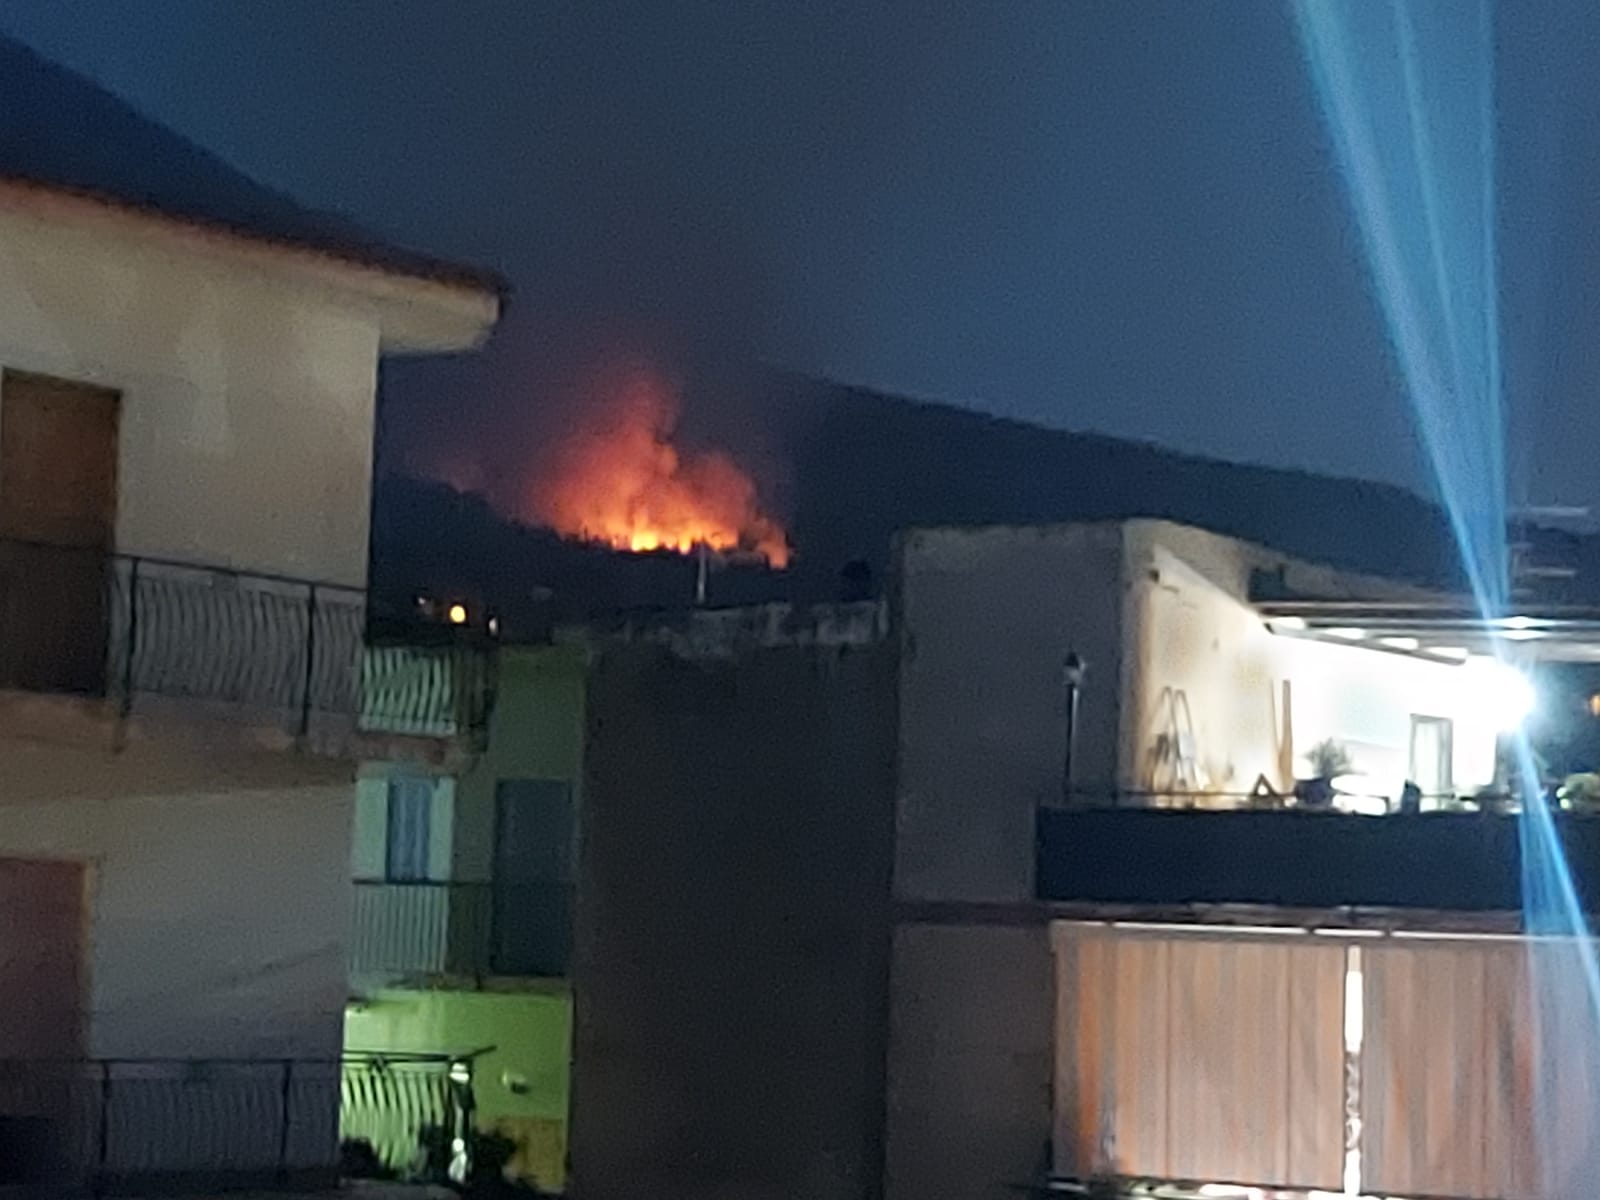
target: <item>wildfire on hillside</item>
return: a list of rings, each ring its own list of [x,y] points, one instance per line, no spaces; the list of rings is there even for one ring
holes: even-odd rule
[[[584,427],[556,447],[530,494],[531,517],[559,532],[634,552],[669,550],[687,554],[702,546],[721,553],[740,553],[765,559],[773,568],[786,567],[791,550],[783,527],[762,509],[755,481],[724,452],[683,452],[674,443],[680,401],[671,386],[652,371],[640,369],[626,374],[605,403],[596,405]]]

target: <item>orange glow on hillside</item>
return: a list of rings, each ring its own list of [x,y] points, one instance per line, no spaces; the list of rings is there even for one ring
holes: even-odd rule
[[[783,528],[761,509],[755,482],[728,455],[718,452],[683,454],[672,444],[678,416],[677,398],[663,379],[640,370],[624,378],[612,403],[599,406],[588,425],[558,447],[532,494],[533,517],[557,531],[637,553],[663,549],[686,553],[703,544],[719,552],[742,552],[763,557],[774,567],[786,567],[791,552]]]

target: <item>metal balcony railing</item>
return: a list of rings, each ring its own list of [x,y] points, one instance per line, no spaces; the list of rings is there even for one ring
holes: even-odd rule
[[[460,1176],[473,1111],[471,1057],[358,1054],[338,1060],[0,1060],[0,1194],[80,1194],[162,1186],[193,1188],[282,1185],[297,1181],[332,1180],[341,1170],[341,1143],[365,1142],[372,1161],[402,1176],[442,1178],[453,1169]]]
[[[154,699],[185,700],[249,714],[302,736],[321,726],[451,737],[482,729],[488,712],[493,657],[482,648],[459,645],[366,647],[367,597],[363,590],[330,583],[94,550],[0,540],[0,689],[100,697],[114,702],[124,718]]]
[[[398,642],[369,645],[362,655],[360,728],[367,732],[413,736],[455,738],[486,733],[494,685],[494,656],[487,646],[463,643],[439,645]]]
[[[342,1147],[364,1143],[384,1170],[401,1178],[441,1183],[447,1180],[459,1183],[469,1175],[475,1109],[473,1063],[485,1050],[455,1056],[359,1052],[346,1055],[340,1065],[339,1133]]]
[[[350,951],[351,977],[358,987],[433,976],[562,978],[567,972],[570,953],[570,887],[560,882],[504,887],[478,882],[356,880]]]
[[[1290,811],[1360,812],[1364,815],[1401,815],[1407,812],[1401,795],[1382,795],[1363,790],[1346,790],[1314,780],[1302,780],[1296,787],[1280,791],[1263,787],[1255,790],[1222,790],[1196,787],[1140,788],[1075,788],[1051,799],[1044,807],[1059,811],[1117,810]],[[1428,793],[1418,791],[1416,801],[1421,810],[1504,811],[1515,798],[1508,793],[1465,796],[1455,792]]]
[[[493,959],[492,928],[492,894],[488,884],[429,881],[396,883],[359,879],[355,884],[350,959],[352,978],[359,980],[412,978],[436,975],[478,976],[490,973]]]

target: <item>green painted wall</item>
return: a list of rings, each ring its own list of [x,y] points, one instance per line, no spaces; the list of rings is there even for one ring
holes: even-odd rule
[[[347,1012],[345,1045],[349,1050],[431,1053],[462,1053],[491,1045],[497,1048],[477,1060],[474,1079],[480,1129],[497,1131],[514,1138],[521,1148],[514,1165],[518,1174],[546,1190],[559,1191],[565,1188],[572,1010],[570,994],[563,987],[528,991],[385,991],[360,1004],[353,1004]]]
[[[475,1085],[481,1129],[502,1131],[519,1142],[518,1173],[547,1190],[562,1190],[566,1175],[572,1006],[566,983],[552,979],[515,990],[383,990],[347,1010],[345,1046],[351,1051],[380,1050],[454,1054],[492,1045],[498,1049],[478,1061]],[[500,780],[535,779],[568,781],[579,806],[585,723],[586,647],[576,645],[500,648],[497,669],[497,691],[486,750],[454,784],[453,828],[434,842],[449,846],[453,880],[486,883],[492,878],[496,785]],[[374,772],[380,782],[367,786],[371,845],[357,852],[358,870],[382,859],[382,772]]]
[[[580,645],[501,648],[495,699],[486,751],[461,780],[457,794],[453,876],[458,880],[488,881],[492,873],[496,782],[518,779],[564,780],[574,787],[574,803],[581,809],[580,789],[584,738],[587,649]]]

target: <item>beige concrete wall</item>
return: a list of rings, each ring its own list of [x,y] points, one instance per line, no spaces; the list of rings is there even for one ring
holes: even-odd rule
[[[895,930],[892,960],[885,1182],[885,1200],[1011,1200],[1047,1166],[1050,1140],[1054,988],[1052,956],[1045,924],[1027,926],[902,924]]]
[[[1114,780],[1121,673],[1121,533],[1117,525],[915,531],[903,541],[900,558],[900,734],[895,888],[899,898],[931,900],[1020,901],[1034,896],[1034,815],[1038,805],[1058,802],[1062,793],[1067,722],[1063,664],[1070,649],[1086,660],[1073,773],[1076,788],[1109,790]]]
[[[497,786],[503,780],[534,779],[562,781],[571,784],[575,809],[581,802],[587,651],[582,645],[506,647],[498,655],[495,706],[491,716],[488,747],[461,779],[456,795],[450,878],[487,883],[493,876]]]
[[[1153,544],[1129,557],[1128,647],[1125,706],[1123,786],[1129,790],[1248,792],[1259,774],[1283,787],[1287,736],[1282,730],[1282,679],[1275,640],[1238,591],[1226,590],[1161,544]],[[1214,553],[1227,554],[1233,547],[1221,542]]]
[[[353,788],[348,768],[286,754],[257,754],[200,743],[135,743],[120,753],[81,741],[57,744],[0,736],[0,857],[62,859],[86,863],[90,876],[87,1051],[94,1056],[165,1057],[327,1057],[339,1054],[346,987],[345,947],[349,904],[348,867]]]
[[[1124,523],[1123,528],[1130,569],[1135,569],[1153,546],[1163,546],[1228,593],[1246,595],[1253,571],[1281,574],[1284,585],[1295,593],[1327,600],[1360,599],[1372,601],[1424,601],[1440,599],[1440,593],[1381,577],[1361,574],[1295,558],[1276,550],[1198,527],[1157,519],[1135,519]]]
[[[361,585],[366,577],[375,375],[379,344],[377,307],[322,283],[279,271],[243,268],[223,255],[178,252],[169,240],[142,238],[112,227],[80,227],[0,206],[0,367],[39,372],[117,389],[122,395],[118,548],[126,552]]]

